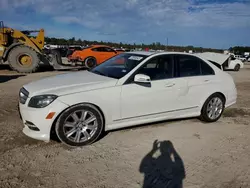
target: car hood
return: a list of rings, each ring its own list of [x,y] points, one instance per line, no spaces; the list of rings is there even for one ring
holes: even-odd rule
[[[35,95],[48,94],[54,94],[60,96],[72,93],[85,91],[94,89],[98,89],[103,88],[115,86],[117,79],[115,79],[108,77],[103,76],[87,71],[77,71],[79,72],[74,72],[62,74],[54,76],[44,78],[36,81],[30,82],[30,83],[23,86],[29,93],[30,97]]]

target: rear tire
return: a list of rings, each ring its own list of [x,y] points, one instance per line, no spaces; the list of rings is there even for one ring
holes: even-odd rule
[[[225,106],[225,101],[224,97],[220,94],[218,93],[214,93],[216,94],[211,95],[205,102],[202,108],[201,113],[200,119],[205,122],[214,122],[218,120],[221,116],[224,110]]]
[[[97,64],[97,62],[95,58],[93,57],[88,57],[84,60],[84,64],[86,68],[90,69],[96,66]]]
[[[240,70],[240,66],[241,65],[237,64],[234,69],[235,71],[239,71]]]
[[[79,146],[77,147],[82,146],[89,145],[96,141],[100,136],[103,130],[104,125],[104,121],[102,115],[98,109],[94,106],[89,104],[80,104],[75,106],[71,107],[62,113],[58,119],[55,126],[55,130],[58,137],[61,142],[69,146],[75,146],[73,147]]]
[[[40,60],[36,51],[31,48],[27,46],[22,45],[20,46],[14,47],[10,52],[8,56],[8,62],[11,68],[16,71],[20,73],[32,73],[37,71],[39,67]]]

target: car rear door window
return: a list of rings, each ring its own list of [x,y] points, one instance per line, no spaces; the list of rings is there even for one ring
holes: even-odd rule
[[[212,75],[214,74],[214,70],[205,62],[198,58],[194,56],[188,55],[177,55],[177,59],[176,57],[178,70],[179,77],[188,77],[195,76],[208,75]]]
[[[213,69],[205,62],[201,60],[200,59],[201,67],[201,71],[202,75],[214,75],[215,74]]]
[[[192,57],[193,56],[183,55],[178,55],[177,58],[177,63],[179,72],[179,76],[182,77],[197,76],[201,75],[200,64],[200,63],[197,59]]]

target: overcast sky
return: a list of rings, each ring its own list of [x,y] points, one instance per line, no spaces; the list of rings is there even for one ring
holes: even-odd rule
[[[227,48],[237,45],[246,45],[250,46],[250,0],[0,0],[0,19],[4,21],[6,25],[19,29],[35,29],[44,28],[47,36],[61,37],[68,38],[73,37],[89,40],[97,40],[117,42],[136,43],[145,43],[160,42],[166,45],[167,37],[170,45],[191,45],[204,47],[223,48]]]

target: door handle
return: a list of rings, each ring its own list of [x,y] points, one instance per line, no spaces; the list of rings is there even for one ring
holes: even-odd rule
[[[165,84],[165,87],[171,87],[175,85],[175,83],[169,83]]]
[[[204,82],[208,82],[211,81],[207,79],[205,80],[204,81]]]

